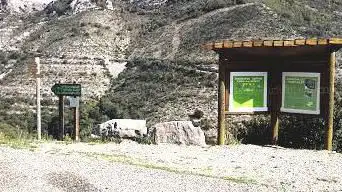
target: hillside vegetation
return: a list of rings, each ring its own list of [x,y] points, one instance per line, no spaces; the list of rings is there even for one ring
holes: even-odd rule
[[[222,39],[261,39],[275,38],[279,39],[341,36],[342,2],[338,0],[321,1],[317,0],[189,0],[147,1],[113,1],[113,10],[108,10],[99,5],[76,14],[68,6],[67,1],[59,1],[48,9],[28,15],[15,15],[2,12],[0,30],[2,30],[0,46],[2,50],[0,54],[0,84],[2,105],[7,106],[0,109],[2,121],[12,126],[34,133],[35,127],[34,122],[22,123],[34,115],[34,79],[28,75],[29,64],[32,60],[32,52],[40,54],[43,66],[43,102],[44,120],[43,127],[46,133],[56,129],[56,98],[49,89],[57,81],[82,83],[84,90],[82,109],[82,137],[87,138],[93,125],[111,118],[146,118],[149,126],[161,121],[178,120],[187,120],[189,115],[197,109],[204,112],[203,126],[209,143],[215,143],[217,107],[217,68],[218,56],[213,52],[202,49],[200,45],[207,42]],[[322,120],[315,118],[308,120],[303,116],[284,117],[281,125],[280,140],[282,146],[322,149],[324,135]],[[269,143],[270,126],[268,116],[247,117],[248,121],[236,118],[229,133],[230,142],[242,142],[264,144]],[[339,51],[338,56],[335,129],[335,149],[341,150],[342,141],[341,100],[342,90],[341,55]],[[17,121],[10,117],[17,113]],[[58,14],[53,10],[58,4]],[[67,121],[67,126],[71,125],[71,121]],[[304,122],[313,122],[310,126]]]

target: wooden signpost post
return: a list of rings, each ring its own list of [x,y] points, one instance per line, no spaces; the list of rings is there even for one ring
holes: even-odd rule
[[[59,139],[62,140],[64,139],[64,132],[65,134],[64,125],[64,96],[72,96],[77,97],[81,96],[81,85],[79,84],[55,84],[51,89],[53,93],[59,97],[59,128],[60,132]],[[77,105],[74,110],[75,110],[74,115],[74,119],[75,125],[74,123],[75,135],[75,140],[78,141],[79,139],[79,106]]]
[[[35,57],[33,62],[29,64],[29,72],[35,79],[36,77],[36,111],[37,119],[36,117],[37,127],[37,139],[40,140],[41,140],[41,92],[41,80],[40,59],[39,57]]]
[[[37,128],[38,140],[41,140],[41,95],[40,91],[41,87],[40,70],[40,58],[36,56],[35,61],[37,67],[36,76],[36,88],[37,110]]]
[[[79,137],[80,128],[79,125],[79,97],[74,96],[70,96],[72,97],[69,97],[69,107],[72,108],[73,108],[74,125],[75,135],[75,140],[78,141],[79,141],[80,138]]]

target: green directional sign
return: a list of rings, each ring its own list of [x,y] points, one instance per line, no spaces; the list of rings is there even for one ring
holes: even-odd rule
[[[230,91],[230,102],[229,110],[232,112],[242,112],[263,111],[267,111],[267,72],[231,72]]]
[[[55,84],[51,89],[53,93],[57,95],[70,96],[81,96],[81,85],[79,84]]]
[[[317,114],[321,113],[320,112],[319,105],[320,96],[319,92],[320,88],[320,73],[303,73],[283,72],[283,85],[282,106],[281,111],[293,113]]]

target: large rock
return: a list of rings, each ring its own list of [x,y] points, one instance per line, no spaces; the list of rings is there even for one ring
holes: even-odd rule
[[[152,127],[152,137],[153,137],[156,144],[161,143],[183,144],[190,145],[202,145],[200,146],[206,145],[205,140],[204,132],[202,131],[200,127],[194,127],[191,121],[173,121],[169,122],[159,123]]]
[[[122,119],[113,119],[98,125],[97,129],[94,134],[105,136],[107,136],[111,133],[122,138],[129,138],[140,137],[147,134],[146,120],[123,119]]]

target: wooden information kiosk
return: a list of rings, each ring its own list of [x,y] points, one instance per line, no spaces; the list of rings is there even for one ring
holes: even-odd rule
[[[213,50],[219,54],[218,122],[218,144],[223,145],[225,142],[226,131],[225,122],[226,115],[235,114],[246,114],[271,113],[272,139],[272,143],[277,145],[279,125],[279,113],[294,113],[318,115],[324,118],[326,130],[326,137],[325,148],[332,151],[333,124],[334,102],[334,85],[335,77],[336,53],[342,46],[342,38],[330,38],[328,39],[306,39],[284,40],[255,40],[241,41],[223,40],[205,44],[205,48]]]

